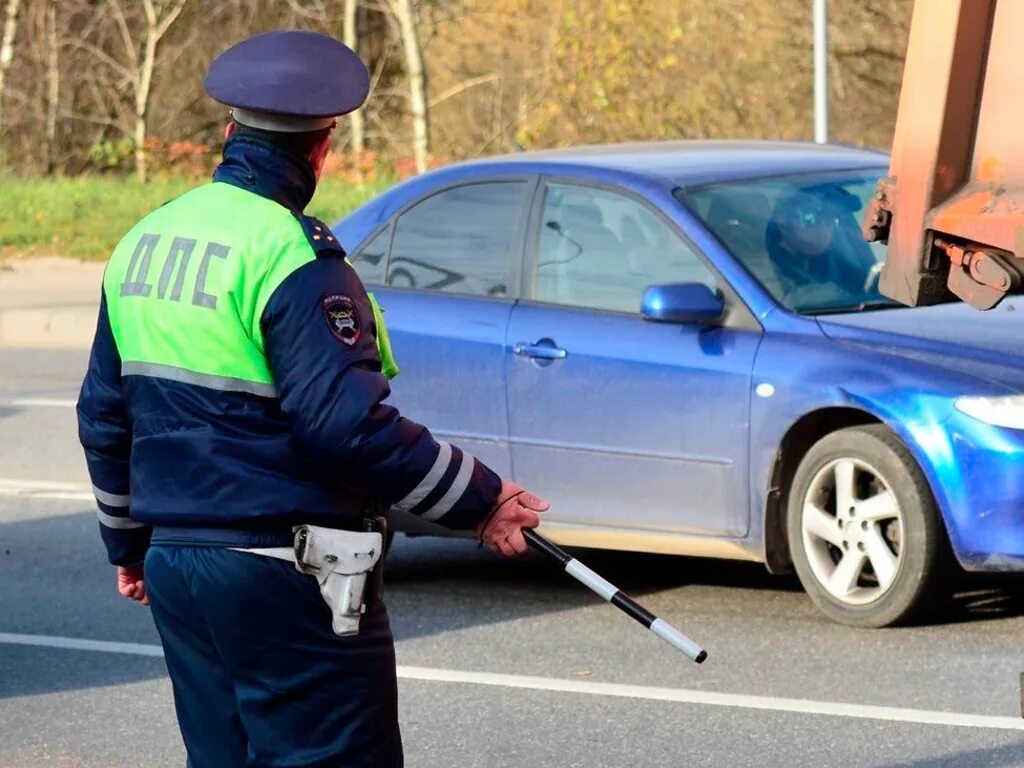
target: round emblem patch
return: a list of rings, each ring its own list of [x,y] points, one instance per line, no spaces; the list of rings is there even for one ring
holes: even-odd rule
[[[334,336],[346,345],[351,346],[357,343],[361,335],[361,331],[358,314],[354,302],[347,295],[332,295],[325,297],[322,301],[323,312],[329,328]]]

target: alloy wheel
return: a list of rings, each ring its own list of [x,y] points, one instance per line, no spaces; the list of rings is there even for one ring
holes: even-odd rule
[[[801,531],[805,551],[814,577],[833,598],[849,605],[864,605],[880,599],[894,582],[901,563],[904,525],[900,507],[888,483],[876,469],[860,459],[842,458],[825,465],[813,477],[804,499],[801,520]]]

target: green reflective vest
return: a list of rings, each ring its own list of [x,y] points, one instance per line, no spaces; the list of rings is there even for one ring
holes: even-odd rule
[[[316,252],[300,221],[287,209],[273,201],[226,183],[215,182],[194,189],[144,217],[117,245],[104,274],[104,289],[110,322],[122,363],[178,369],[201,377],[224,377],[253,385],[252,391],[273,391],[273,380],[266,360],[260,318],[273,292],[293,271],[316,258]],[[392,379],[398,373],[381,310],[371,293],[370,300],[376,326],[376,339],[384,374]]]

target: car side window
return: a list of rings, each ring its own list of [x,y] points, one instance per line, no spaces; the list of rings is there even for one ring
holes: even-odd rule
[[[390,239],[391,227],[385,227],[384,229],[359,248],[348,258],[364,284],[375,284],[380,285],[384,283],[385,272],[387,264],[387,249]]]
[[[628,313],[639,313],[645,288],[655,284],[697,282],[717,291],[717,280],[695,253],[666,223],[644,204],[630,197],[602,189],[572,185],[552,184],[547,187],[539,236],[534,299],[548,303]]]
[[[471,184],[442,191],[417,204],[399,217],[395,225],[387,276],[387,285],[397,288],[410,288],[482,296],[505,296],[508,291],[516,238],[528,190],[526,182],[513,181]]]

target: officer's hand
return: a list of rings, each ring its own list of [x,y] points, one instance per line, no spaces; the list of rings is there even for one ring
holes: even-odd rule
[[[117,584],[119,593],[126,598],[140,602],[144,605],[151,604],[146,593],[142,565],[124,567],[117,566]]]
[[[539,514],[549,509],[549,503],[511,482],[505,482],[493,513],[489,519],[476,532],[483,542],[493,550],[508,557],[524,553],[528,547],[522,533],[523,528],[536,528],[540,523]]]

